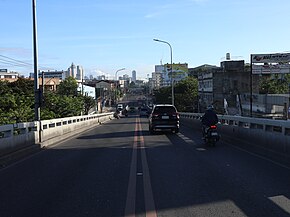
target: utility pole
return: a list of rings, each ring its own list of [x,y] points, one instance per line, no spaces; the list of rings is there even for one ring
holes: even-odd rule
[[[38,76],[38,65],[37,46],[37,30],[36,11],[36,0],[32,0],[33,12],[33,45],[34,63],[34,85],[35,103],[35,121],[39,121],[40,119],[40,94]]]

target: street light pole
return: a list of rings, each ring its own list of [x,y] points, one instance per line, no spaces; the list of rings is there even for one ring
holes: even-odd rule
[[[157,39],[153,39],[154,41],[164,43],[168,45],[169,45],[170,49],[171,61],[171,93],[172,101],[172,105],[174,105],[174,85],[173,81],[174,83],[173,78],[173,70],[172,55],[172,48],[170,44],[171,43],[169,43],[166,41],[161,40]]]
[[[122,69],[118,69],[115,73],[115,79],[118,80],[117,77],[117,73],[120,71],[125,70],[125,68],[120,68]]]
[[[118,84],[117,80],[118,81],[117,77],[117,73],[120,71],[127,69],[125,68],[120,68],[122,69],[118,69],[115,73],[116,84],[115,97],[115,101],[116,99],[115,104],[117,104],[117,82]]]

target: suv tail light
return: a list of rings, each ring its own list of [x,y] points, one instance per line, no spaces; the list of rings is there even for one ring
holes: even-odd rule
[[[177,118],[178,120],[179,118],[179,113],[175,112],[170,114],[172,115],[172,116]]]
[[[152,116],[152,118],[158,118],[159,116],[159,114],[157,113],[153,113]]]

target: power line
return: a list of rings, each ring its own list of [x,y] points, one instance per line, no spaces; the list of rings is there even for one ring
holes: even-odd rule
[[[26,62],[19,60],[3,55],[0,54],[0,57],[3,57],[1,58],[0,59],[0,63],[5,64],[7,66],[21,67],[25,67],[28,68],[26,67],[32,68],[34,64]],[[52,68],[42,66],[38,66],[43,70],[45,69],[49,70],[52,70]]]
[[[24,64],[19,63],[10,61],[0,58],[0,63],[10,66],[25,67],[29,67],[27,66],[31,67],[31,66]]]
[[[1,57],[14,61],[14,62],[23,64],[29,66],[27,65],[32,66],[32,65],[33,64],[29,63],[22,61],[11,58],[3,55],[0,55]]]

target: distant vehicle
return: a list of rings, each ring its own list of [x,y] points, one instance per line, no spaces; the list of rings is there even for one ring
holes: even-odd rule
[[[155,132],[157,130],[171,130],[171,132],[178,133],[179,131],[179,115],[175,107],[175,106],[168,104],[157,104],[159,105],[155,105],[149,117],[149,130],[151,134]]]
[[[123,109],[123,104],[118,104],[117,107],[117,109],[120,109],[118,108]]]
[[[130,106],[129,109],[129,110],[131,113],[135,112],[136,108],[134,106]]]
[[[147,108],[141,107],[143,108],[140,108],[139,112],[139,116],[142,117],[143,116],[148,117],[149,116],[149,112]]]

